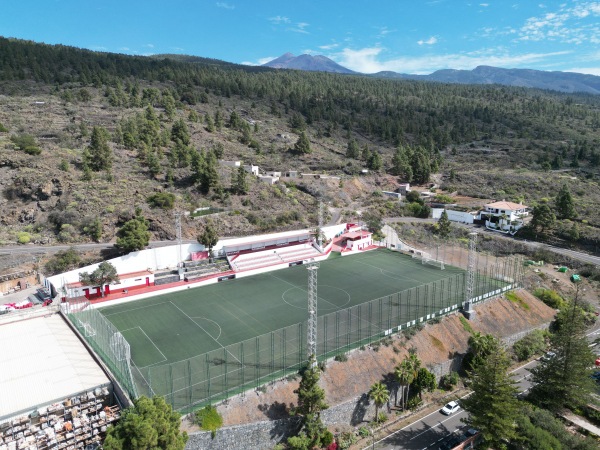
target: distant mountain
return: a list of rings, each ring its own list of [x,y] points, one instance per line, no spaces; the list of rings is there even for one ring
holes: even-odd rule
[[[322,55],[313,56],[306,54],[296,56],[291,53],[285,53],[285,54],[263,65],[266,67],[281,69],[292,69],[299,70],[337,73],[348,74],[356,74],[357,72],[352,71],[336,63],[332,60]]]
[[[464,84],[498,84],[510,86],[544,89],[570,93],[579,92],[591,94],[600,94],[600,77],[578,73],[554,71],[550,72],[528,69],[507,69],[488,66],[479,66],[472,70],[456,70],[450,69],[440,70],[428,75],[414,75],[391,72],[380,72],[371,76],[383,78],[394,78]]]

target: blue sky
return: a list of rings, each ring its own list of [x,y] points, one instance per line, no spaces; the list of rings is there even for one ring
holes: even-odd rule
[[[498,67],[572,71],[600,75],[600,1],[574,0],[570,1],[488,0],[484,2],[455,0],[278,0],[9,0],[0,0],[0,35],[54,44],[62,44],[103,51],[144,55],[160,53],[180,53],[214,58],[236,63],[262,64],[286,52],[324,55],[357,72],[372,73],[384,70],[423,74],[446,68],[471,69],[479,65],[490,65]]]

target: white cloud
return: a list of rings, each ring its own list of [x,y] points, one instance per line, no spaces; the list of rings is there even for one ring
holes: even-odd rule
[[[144,47],[150,48],[154,48],[154,44],[148,44],[144,45]]]
[[[578,45],[586,42],[596,44],[600,42],[600,27],[597,26],[597,19],[600,15],[600,2],[585,2],[575,3],[577,4],[561,4],[556,12],[549,12],[537,17],[530,17],[521,28],[519,40],[526,41],[541,41],[546,40]]]
[[[432,45],[437,43],[438,41],[436,37],[434,36],[433,36],[426,40],[421,40],[417,41],[418,45],[424,45],[424,44],[428,45]]]
[[[593,75],[600,76],[600,67],[595,67],[597,68],[573,68],[563,70],[566,72],[573,72]]]
[[[231,10],[235,9],[235,6],[224,2],[217,2],[216,5],[217,7],[225,9]]]
[[[488,7],[489,5],[489,3],[480,3],[479,6],[484,7]]]
[[[517,55],[512,55],[505,52],[501,53],[490,49],[467,53],[436,55],[426,55],[414,57],[406,56],[382,61],[380,57],[384,49],[380,47],[372,47],[357,50],[346,48],[335,57],[336,62],[352,70],[364,73],[373,73],[381,71],[391,71],[415,74],[428,74],[439,69],[462,69],[469,70],[480,65],[487,65],[499,67],[515,67],[536,62],[541,62],[552,57],[566,54],[569,52],[537,53],[529,53]]]
[[[378,31],[377,38],[380,39],[384,38],[387,35],[395,32],[398,31],[394,29],[392,30],[390,29],[386,26],[382,26],[384,27],[378,27]]]
[[[126,47],[122,47],[118,49],[120,50],[118,51],[130,51],[130,48]]]
[[[243,65],[255,66],[259,66],[269,62],[277,58],[278,57],[269,56],[268,57],[260,58],[256,61],[254,62],[246,61],[239,63]]]
[[[288,28],[288,30],[299,33],[308,34],[310,33],[305,29],[305,28],[309,26],[309,24],[304,22],[298,22],[295,27],[292,27]]]
[[[272,17],[268,19],[270,21],[275,24],[287,24],[291,23],[291,20],[287,17],[277,15],[279,16]]]
[[[326,50],[331,50],[338,47],[340,45],[336,43],[334,43],[326,45],[318,46],[319,49]]]

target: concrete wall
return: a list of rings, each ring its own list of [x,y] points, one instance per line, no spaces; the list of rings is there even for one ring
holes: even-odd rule
[[[473,224],[475,217],[468,212],[457,211],[448,209],[446,209],[446,212],[450,221],[471,224]],[[444,208],[432,208],[432,218],[436,219],[440,218]]]

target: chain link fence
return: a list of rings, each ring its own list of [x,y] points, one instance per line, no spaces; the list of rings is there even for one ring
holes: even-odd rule
[[[85,299],[72,299],[67,303],[62,305],[63,312],[82,335],[90,346],[109,368],[121,386],[132,399],[137,398],[138,394],[131,367],[131,354],[130,345],[116,327],[111,323]]]
[[[307,363],[307,322],[303,322],[224,347],[182,361],[139,369],[134,366],[134,374],[140,394],[163,396],[176,410],[190,411],[204,405],[216,402],[298,372]],[[465,300],[466,273],[462,272],[446,278],[318,317],[318,330],[317,355],[319,360],[324,360],[374,342],[437,317],[457,311]],[[522,257],[515,256],[489,261],[489,265],[480,265],[476,271],[473,303],[481,302],[520,285],[522,278]]]

